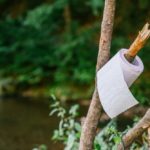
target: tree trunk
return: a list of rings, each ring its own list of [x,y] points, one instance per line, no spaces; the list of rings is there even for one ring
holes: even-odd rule
[[[115,0],[105,0],[105,5],[103,14],[103,18],[101,28],[101,33],[99,47],[98,57],[97,59],[96,72],[109,60],[110,54],[110,50],[112,34],[114,21],[115,7]],[[102,106],[101,106],[97,90],[97,86],[95,83],[95,89],[93,94],[92,99],[88,113],[82,128],[81,136],[80,141],[79,150],[92,150],[93,143],[96,133],[97,127],[102,110]]]

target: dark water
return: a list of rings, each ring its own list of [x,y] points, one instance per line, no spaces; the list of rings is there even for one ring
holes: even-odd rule
[[[52,133],[55,128],[57,128],[58,122],[57,118],[53,117],[49,117],[49,109],[48,100],[39,101],[27,99],[20,98],[18,99],[2,99],[1,97],[0,102],[0,150],[31,150],[36,146],[34,145],[46,144],[48,148],[48,150],[63,150],[63,149],[62,145],[58,144],[54,144],[51,140]]]

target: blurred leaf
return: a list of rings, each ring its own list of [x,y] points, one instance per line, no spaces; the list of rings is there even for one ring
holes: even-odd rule
[[[65,150],[71,150],[73,146],[75,139],[74,135],[70,134],[68,138],[68,139]]]
[[[77,116],[78,115],[77,111],[78,113],[79,105],[75,105],[73,106],[72,106],[69,112],[69,114],[74,115],[72,116]]]
[[[58,110],[58,108],[54,109],[50,112],[49,116],[50,115],[51,116],[55,114]]]

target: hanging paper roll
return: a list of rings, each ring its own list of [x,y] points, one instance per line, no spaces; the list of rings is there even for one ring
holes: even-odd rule
[[[138,102],[131,93],[129,88],[133,83],[140,75],[143,72],[144,68],[143,64],[141,60],[138,56],[136,56],[133,62],[129,63],[126,59],[124,55],[127,50],[128,49],[121,49],[105,66],[98,71],[97,76],[97,86],[99,95],[103,108],[108,115],[109,117],[113,118],[130,108],[138,104]]]

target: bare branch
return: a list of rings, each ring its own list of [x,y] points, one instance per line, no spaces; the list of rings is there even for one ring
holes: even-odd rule
[[[105,5],[104,10],[102,23],[101,28],[101,34],[100,38],[99,51],[97,61],[96,71],[97,71],[108,61],[110,54],[110,50],[112,34],[114,21],[115,7],[115,0],[105,0]],[[100,115],[101,117],[102,106],[101,106],[97,90],[97,86],[95,84],[95,90],[93,94],[92,99],[89,110],[87,116],[83,125],[81,134],[79,150],[92,150],[93,142],[96,134],[97,126],[99,121]]]
[[[130,47],[125,55],[125,57],[126,57],[128,61],[132,62],[134,59],[134,58],[137,54],[144,46],[147,40],[149,39],[150,35],[150,31],[149,26],[150,26],[147,22],[141,31],[140,31],[137,37],[133,43]]]
[[[127,132],[127,133],[123,138],[124,148],[122,144],[119,144],[118,146],[118,150],[124,150],[125,147],[125,149],[127,148],[141,135],[150,127],[150,109],[148,109],[148,110],[142,119],[131,129]]]

